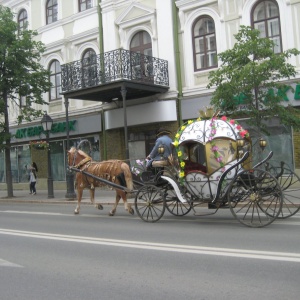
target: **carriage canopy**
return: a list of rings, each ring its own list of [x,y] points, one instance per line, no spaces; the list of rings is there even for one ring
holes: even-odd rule
[[[191,169],[195,170],[195,168],[200,171],[205,173],[210,174],[223,167],[228,163],[236,159],[238,154],[238,148],[237,141],[246,138],[250,141],[248,132],[241,127],[235,120],[224,117],[220,119],[214,118],[206,120],[189,121],[180,128],[176,136],[174,144],[179,149],[180,159],[184,164],[185,168],[184,173],[186,174]]]

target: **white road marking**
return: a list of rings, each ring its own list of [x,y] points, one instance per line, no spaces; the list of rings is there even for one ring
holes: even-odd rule
[[[0,267],[23,267],[23,266],[16,264],[10,262],[2,259],[0,259]]]
[[[247,258],[279,261],[296,262],[300,263],[300,254],[298,253],[264,251],[240,249],[209,247],[185,245],[170,244],[145,242],[110,239],[106,239],[89,237],[68,235],[53,234],[37,232],[2,229],[0,227],[0,234],[19,236],[26,237],[72,242],[111,246],[132,248],[141,249],[173,252],[193,254],[221,256]]]
[[[41,215],[49,215],[53,216],[58,215],[64,215],[60,213],[54,213],[44,212],[40,212],[24,211],[15,211],[7,210],[5,211],[0,211],[0,212],[5,213],[9,213],[22,214],[26,214]]]

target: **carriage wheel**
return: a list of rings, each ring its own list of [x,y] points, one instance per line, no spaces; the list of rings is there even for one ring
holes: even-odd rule
[[[138,215],[143,221],[148,222],[156,222],[163,216],[165,209],[165,198],[161,189],[153,185],[146,185],[141,188],[138,191],[135,198],[135,208]]]
[[[300,179],[298,175],[293,172],[290,168],[271,167],[269,171],[271,173],[276,177],[280,185],[283,192],[283,204],[282,209],[277,218],[287,218],[296,214],[300,209]]]
[[[167,210],[173,215],[176,216],[183,216],[187,214],[191,211],[192,207],[192,206],[191,202],[183,203],[179,200],[176,194],[176,193],[171,185],[168,185],[165,191],[166,205]]]
[[[234,217],[241,223],[250,227],[263,227],[272,223],[277,218],[281,211],[283,200],[282,190],[278,182],[274,176],[263,170],[255,169],[253,170],[246,170],[237,175],[233,180],[228,189],[227,196],[230,209]]]

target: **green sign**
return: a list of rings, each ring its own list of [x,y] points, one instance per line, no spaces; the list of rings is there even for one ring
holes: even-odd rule
[[[18,139],[26,138],[31,137],[38,136],[42,133],[44,132],[43,127],[41,125],[37,126],[19,129],[16,132],[15,137]],[[54,123],[50,132],[53,134],[66,132],[66,122],[63,122],[59,123]],[[68,122],[69,126],[69,131],[75,131],[75,124],[77,121],[78,120],[73,120]]]

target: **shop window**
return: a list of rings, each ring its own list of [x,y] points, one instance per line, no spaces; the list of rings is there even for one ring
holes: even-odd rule
[[[48,0],[46,3],[46,24],[50,24],[58,20],[58,7],[57,0]]]
[[[22,9],[19,14],[18,17],[18,21],[19,31],[22,31],[27,29],[28,25],[28,20],[27,11],[24,9]]]
[[[271,159],[271,164],[276,161],[276,165],[282,161],[284,162],[293,169],[294,165],[294,159],[293,152],[294,154],[293,139],[292,128],[288,126],[285,126],[280,123],[279,119],[274,117],[270,120],[266,122],[266,129],[269,134],[267,135],[263,135],[262,132],[253,126],[249,126],[245,120],[239,120],[239,122],[243,127],[249,131],[252,142],[252,160],[254,164],[262,160],[271,151],[273,151],[273,155]],[[266,148],[262,149],[259,144],[260,137],[266,140],[267,144]]]
[[[92,0],[79,0],[79,11],[81,12],[86,10],[92,8]]]
[[[51,90],[50,88],[49,99],[51,101],[61,99],[61,94],[60,96],[61,90],[61,67],[59,61],[55,60],[50,64],[50,69],[49,67],[50,73],[50,81],[52,85]]]
[[[30,153],[30,149],[28,145],[21,145],[23,146],[19,146],[16,148],[18,152],[17,171],[18,169],[18,182],[28,182],[28,166],[30,166],[32,162],[31,160],[32,160]]]
[[[252,27],[259,30],[261,38],[268,38],[272,40],[275,44],[274,49],[274,53],[278,53],[282,52],[281,32],[280,25],[280,18],[278,4],[274,1],[271,0],[267,1],[258,1],[253,8],[251,13],[251,17]]]
[[[200,16],[194,23],[192,29],[193,48],[194,64],[194,70],[197,71],[210,68],[217,67],[217,52],[216,41],[215,26],[214,22],[212,18],[208,16]]]

